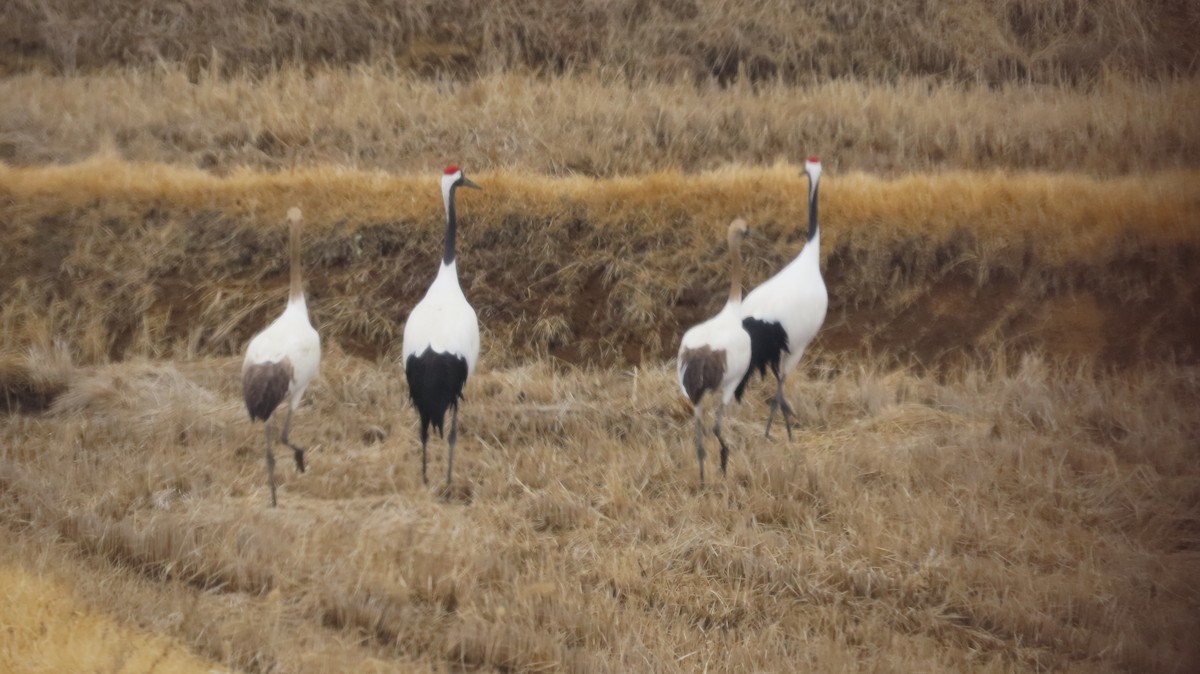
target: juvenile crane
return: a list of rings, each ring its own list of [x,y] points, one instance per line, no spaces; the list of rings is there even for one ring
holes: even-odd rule
[[[693,405],[695,420],[695,442],[701,486],[705,479],[704,465],[705,455],[704,443],[703,400],[707,393],[719,395],[713,431],[720,445],[720,466],[722,475],[726,474],[729,449],[721,434],[721,425],[725,408],[735,396],[740,403],[751,358],[751,338],[742,325],[742,308],[740,243],[748,231],[745,220],[738,218],[731,223],[728,230],[731,276],[728,300],[720,312],[708,320],[689,329],[682,338],[678,355],[677,370],[681,389]]]
[[[248,345],[242,371],[243,395],[251,420],[262,420],[264,425],[266,461],[272,506],[277,506],[272,428],[269,419],[282,400],[289,400],[287,415],[282,428],[281,441],[293,450],[296,467],[301,474],[305,471],[304,448],[291,443],[289,436],[293,415],[307,387],[318,373],[320,360],[320,336],[310,323],[302,285],[299,235],[301,211],[294,207],[289,210],[290,289],[287,305],[283,313],[265,329],[256,335]]]
[[[441,187],[446,216],[444,251],[438,273],[423,299],[412,310],[404,329],[402,356],[411,399],[420,416],[421,470],[423,483],[427,485],[427,442],[431,423],[442,436],[446,410],[453,410],[448,437],[447,485],[451,483],[457,431],[458,404],[466,381],[473,372],[479,355],[480,337],[476,313],[464,296],[458,280],[455,255],[456,229],[455,193],[458,187],[481,188],[465,176],[456,165],[446,168],[441,179]]]
[[[792,409],[784,397],[784,385],[787,375],[799,362],[806,348],[821,327],[827,311],[828,296],[820,268],[820,236],[818,220],[818,189],[822,169],[819,157],[809,156],[803,169],[809,180],[808,203],[808,239],[797,257],[780,271],[748,294],[742,307],[743,323],[751,338],[752,352],[750,367],[746,374],[747,381],[755,371],[764,377],[768,365],[777,377],[776,393],[772,400],[764,434],[767,438],[777,409],[781,409],[789,441],[792,437],[791,426]]]

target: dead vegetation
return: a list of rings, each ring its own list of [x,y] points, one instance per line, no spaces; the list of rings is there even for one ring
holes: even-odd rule
[[[414,427],[396,366],[360,360],[331,346],[324,371],[296,422],[313,441],[309,473],[282,472],[281,508],[268,510],[258,436],[237,400],[237,358],[74,366],[48,354],[28,354],[20,364],[48,381],[66,371],[67,388],[45,415],[0,417],[0,505],[7,551],[33,572],[72,576],[82,598],[126,620],[184,641],[221,665],[246,671],[314,672],[357,668],[588,671],[776,671],[783,665],[827,672],[891,669],[934,671],[1192,671],[1200,660],[1194,641],[1200,537],[1200,478],[1194,458],[1200,379],[1195,369],[1152,366],[1121,372],[1038,357],[932,374],[828,358],[790,388],[803,424],[794,444],[760,438],[766,388],[755,390],[727,421],[734,449],[728,478],[697,490],[688,442],[688,415],[667,363],[628,370],[561,370],[545,361],[482,370],[467,391],[458,490],[449,502],[420,486]]]
[[[81,602],[71,590],[72,582],[26,573],[6,559],[0,569],[0,582],[6,590],[0,597],[0,628],[5,632],[5,649],[0,655],[0,666],[7,672],[45,671],[68,672],[159,672],[163,674],[205,673],[216,674],[223,671],[211,662],[193,656],[178,641],[128,628]],[[14,540],[11,532],[0,532],[7,556],[12,556]],[[34,662],[37,669],[29,669]]]
[[[0,4],[0,575],[0,670],[331,672],[463,671],[1184,672],[1199,670],[1200,439],[1200,174],[1199,3],[1107,0],[729,2],[686,0],[589,3],[180,0],[176,2],[20,0]],[[802,423],[794,444],[760,438],[768,386],[758,384],[725,421],[733,449],[728,479],[696,487],[687,409],[669,364],[683,327],[713,313],[724,293],[723,226],[741,214],[758,233],[746,243],[748,283],[763,279],[796,253],[805,212],[797,160],[823,154],[823,267],[832,297],[829,318],[788,392]],[[421,488],[414,419],[394,357],[405,316],[433,275],[442,231],[435,172],[459,162],[487,189],[461,200],[461,278],[484,326],[481,368],[467,389],[453,489]],[[281,469],[280,509],[268,509],[259,431],[245,419],[236,376],[246,340],[283,306],[287,276],[282,216],[292,204],[305,209],[309,304],[326,346],[322,370],[295,422],[310,443],[308,474]]]
[[[393,358],[406,314],[418,300],[436,267],[441,217],[434,175],[396,175],[320,167],[271,174],[242,171],[227,177],[167,166],[130,164],[100,156],[78,166],[0,169],[0,215],[8,225],[0,254],[0,321],[15,353],[60,342],[82,363],[99,363],[133,356],[188,359],[235,354],[282,306],[287,280],[283,212],[298,203],[306,214],[304,262],[313,321],[325,338],[362,357]],[[1037,349],[1127,366],[1147,360],[1195,363],[1200,281],[1195,261],[1200,240],[1199,181],[1194,171],[1109,179],[1044,174],[956,173],[888,179],[829,171],[824,190],[823,268],[832,291],[830,316],[815,346],[817,353],[843,353],[940,365],[966,357],[988,362],[998,349]],[[758,283],[796,254],[804,221],[803,182],[795,167],[783,164],[768,169],[732,168],[700,174],[663,173],[607,180],[561,179],[518,173],[475,174],[486,189],[462,201],[461,272],[466,293],[482,317],[485,360],[497,368],[548,355],[566,363],[623,366],[673,357],[682,328],[714,312],[723,291],[723,256],[712,242],[732,216],[745,216],[757,233],[747,241],[747,284]],[[19,369],[6,365],[4,388],[18,406],[37,406]]]
[[[618,75],[572,75],[545,78],[510,72],[491,73],[465,82],[432,80],[370,64],[354,69],[284,69],[259,76],[207,77],[192,83],[181,65],[165,63],[153,69],[112,71],[68,78],[36,73],[0,78],[0,160],[16,165],[77,162],[101,151],[118,153],[128,160],[198,167],[224,175],[245,168],[271,169],[333,165],[407,173],[438,170],[451,160],[477,172],[520,170],[539,174],[613,177],[671,169],[695,172],[737,165],[762,167],[821,153],[832,168],[901,174],[913,171],[996,170],[1080,171],[1107,176],[1199,166],[1200,158],[1200,88],[1195,79],[1141,80],[1115,71],[1079,87],[1054,87],[1017,80],[991,87],[906,76],[879,83],[864,77],[818,82],[799,87],[773,81],[751,87],[639,81]]]
[[[885,80],[907,74],[995,83],[1018,80],[1057,84],[1090,78],[1104,70],[1122,70],[1144,78],[1196,73],[1195,35],[1200,13],[1193,3],[1110,0],[1083,3],[1067,0],[958,1],[950,5],[904,0],[882,3],[865,0],[811,0],[805,3],[727,2],[720,0],[625,0],[564,6],[559,3],[498,0],[484,4],[455,0],[431,2],[277,0],[249,3],[233,0],[185,0],[151,8],[132,0],[13,0],[0,9],[0,59],[10,71],[40,69],[63,73],[90,72],[105,68],[184,63],[191,71],[260,72],[285,64],[303,65],[381,63],[431,76],[469,77],[505,69],[553,74],[604,68],[648,78],[727,82],[737,79],[794,83],[862,75]]]

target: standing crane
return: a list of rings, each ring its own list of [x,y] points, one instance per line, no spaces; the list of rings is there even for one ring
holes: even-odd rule
[[[423,483],[427,485],[427,442],[431,423],[442,436],[446,410],[452,409],[451,427],[448,437],[447,485],[451,483],[457,431],[458,404],[466,381],[473,372],[479,355],[480,335],[476,313],[466,299],[459,284],[455,255],[456,229],[455,192],[458,187],[481,188],[465,176],[458,166],[448,166],[440,180],[446,216],[444,252],[436,277],[423,298],[410,313],[404,329],[402,356],[411,399],[420,416],[421,470]]]
[[[306,389],[318,372],[320,361],[320,336],[310,323],[302,285],[299,233],[301,220],[301,211],[294,207],[288,210],[289,227],[290,285],[288,301],[284,312],[265,329],[252,338],[247,348],[242,371],[243,398],[252,421],[262,420],[264,424],[266,462],[272,507],[277,506],[272,427],[269,421],[274,411],[284,399],[289,400],[287,415],[282,428],[281,441],[293,450],[296,467],[300,473],[305,472],[304,448],[292,443],[289,438],[292,419]]]
[[[820,269],[820,243],[818,217],[818,189],[822,168],[818,156],[809,156],[803,170],[809,179],[807,240],[797,257],[775,275],[750,292],[742,305],[743,324],[751,339],[752,350],[751,363],[746,375],[747,381],[756,370],[763,378],[769,365],[777,380],[776,393],[772,399],[764,436],[769,437],[770,429],[777,409],[781,409],[789,441],[792,437],[791,426],[792,409],[784,397],[784,385],[787,375],[799,362],[806,348],[823,324],[828,304],[828,294]]]
[[[677,360],[678,379],[682,391],[692,403],[695,417],[695,442],[701,486],[705,478],[704,466],[705,454],[704,444],[703,399],[710,392],[719,396],[713,431],[720,445],[720,466],[722,475],[726,474],[729,449],[721,434],[721,425],[726,406],[735,396],[740,403],[751,360],[751,338],[742,325],[742,308],[740,243],[747,232],[747,222],[739,217],[730,224],[727,235],[730,255],[731,275],[729,295],[726,304],[714,317],[689,329],[682,338]]]

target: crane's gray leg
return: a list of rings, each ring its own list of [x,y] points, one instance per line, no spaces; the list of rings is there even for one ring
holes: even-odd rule
[[[271,503],[272,507],[277,506],[275,472],[275,459],[272,449],[272,428],[269,421],[264,423],[264,432],[266,448],[265,451],[265,456],[268,475],[268,481],[271,494]]]
[[[289,405],[282,432],[282,442],[293,450],[294,454],[294,458],[298,472],[305,473],[305,459],[304,461],[305,448],[292,444],[289,439],[290,428],[294,411],[293,407]]]
[[[781,379],[779,385],[779,390],[778,392],[781,410],[789,443],[793,438],[792,431],[793,419],[795,415],[793,409],[784,396],[783,390],[785,381]]]
[[[765,437],[769,438],[770,429],[777,409],[781,409],[789,441],[792,441],[791,419],[793,411],[790,405],[784,397],[783,391],[786,375],[777,376],[777,390],[775,395],[772,399],[765,432]]]
[[[781,404],[783,412],[783,415],[789,442],[793,438],[792,434],[793,420],[795,416],[794,411],[786,399],[783,399]]]
[[[696,451],[699,467],[700,485],[703,486],[705,482],[704,463],[706,453],[704,447],[704,429],[701,404],[697,403],[694,408],[695,416],[695,443]]]
[[[448,487],[451,483],[456,441],[457,437],[457,425],[458,405],[454,403],[453,408],[450,432],[448,438],[448,457],[447,478],[446,483]]]
[[[720,468],[723,477],[727,474],[727,463],[729,455],[729,449],[721,434],[721,425],[724,413],[727,405],[723,402],[719,404],[716,414],[715,425],[713,430],[720,446]]]
[[[421,447],[421,472],[423,484],[428,487],[427,470],[427,451],[428,427],[423,425],[420,433]]]
[[[778,388],[776,394],[771,399],[768,417],[764,434],[766,438],[770,439],[770,431],[779,403],[780,396],[779,396]]]

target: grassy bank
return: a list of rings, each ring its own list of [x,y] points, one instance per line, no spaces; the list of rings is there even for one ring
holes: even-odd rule
[[[189,358],[237,353],[282,305],[286,280],[281,214],[296,203],[307,213],[304,259],[314,321],[326,338],[368,359],[394,354],[405,318],[432,277],[443,232],[434,175],[400,175],[320,168],[274,173],[238,172],[222,178],[200,171],[98,158],[72,166],[0,170],[0,214],[8,224],[0,266],[4,302],[0,322],[16,348],[63,340],[84,363],[134,356]],[[887,179],[830,170],[823,181],[823,262],[831,293],[831,311],[815,352],[868,354],[935,364],[962,358],[989,358],[999,349],[1034,349],[1127,365],[1142,360],[1196,359],[1199,217],[1196,174],[1184,172],[1105,180],[1050,174],[956,173]],[[725,256],[719,233],[732,217],[746,216],[757,233],[748,244],[748,282],[757,284],[798,252],[805,219],[804,183],[795,167],[735,168],[696,175],[665,173],[607,180],[559,179],[520,173],[473,174],[486,189],[462,197],[461,275],[484,326],[484,364],[502,366],[548,355],[573,363],[622,366],[672,356],[683,328],[717,309],[725,283]]]

